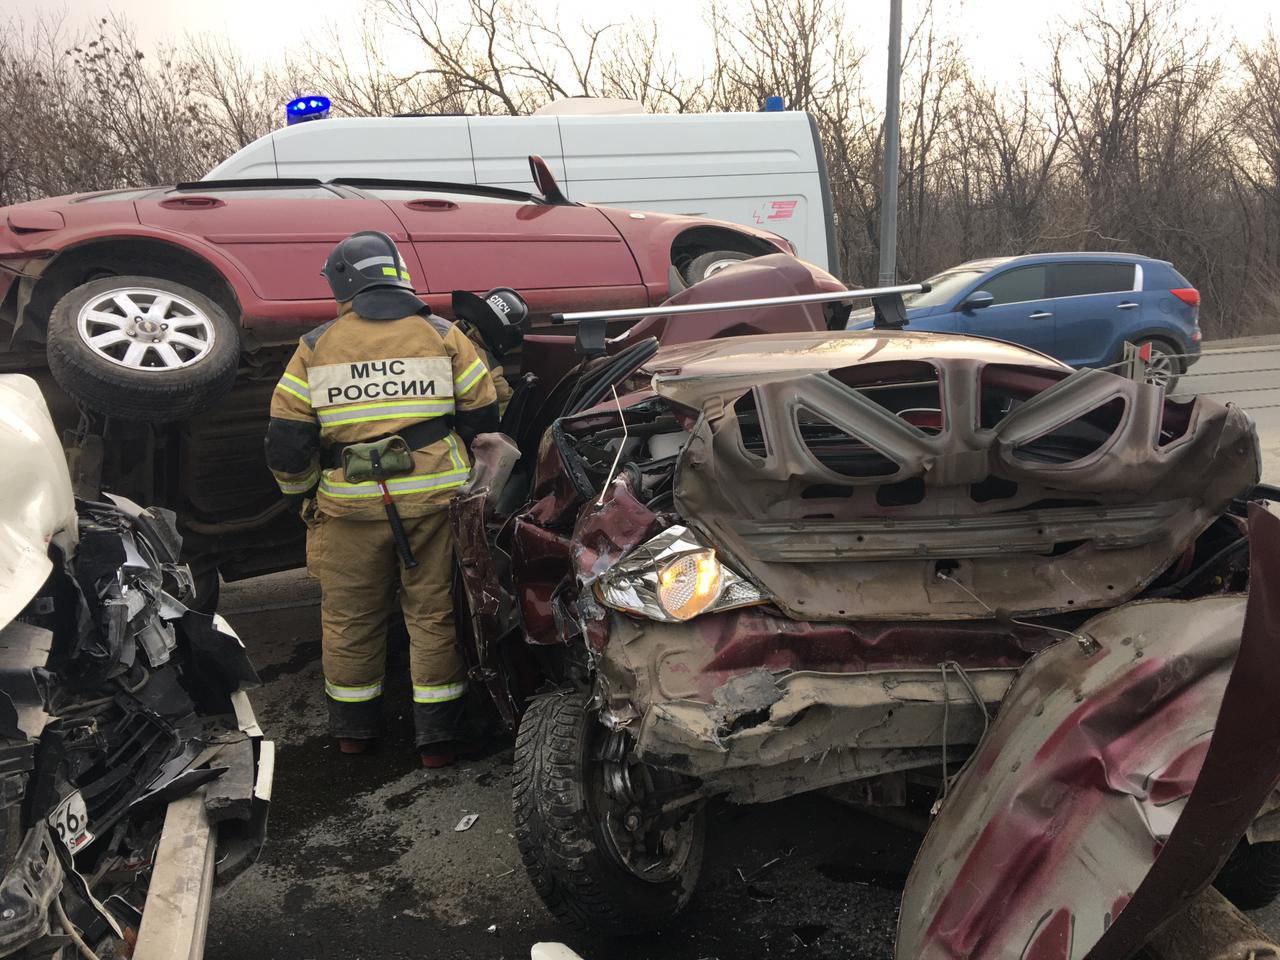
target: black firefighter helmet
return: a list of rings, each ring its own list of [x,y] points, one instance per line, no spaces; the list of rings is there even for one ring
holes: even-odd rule
[[[352,308],[362,317],[377,320],[390,320],[412,315],[425,309],[425,304],[415,295],[409,272],[393,240],[387,234],[377,231],[361,231],[341,241],[328,256],[323,272],[337,302],[352,301]]]
[[[454,291],[452,295],[452,311],[457,322],[469,324],[478,331],[485,344],[496,359],[501,359],[507,351],[520,344],[529,315],[528,306],[521,296],[511,288],[502,287],[492,289],[481,297],[467,291]]]

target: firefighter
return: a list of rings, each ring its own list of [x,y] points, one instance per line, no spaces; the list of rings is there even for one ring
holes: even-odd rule
[[[323,271],[338,303],[338,316],[303,336],[273,394],[266,442],[267,462],[285,495],[302,495],[309,573],[320,581],[325,689],[331,729],[343,753],[364,753],[377,735],[386,655],[386,628],[397,595],[409,634],[416,742],[424,767],[446,766],[455,760],[466,689],[465,667],[456,647],[451,593],[452,541],[447,512],[448,499],[469,477],[469,442],[478,434],[498,429],[495,387],[473,344],[450,322],[433,314],[414,294],[408,271],[392,239],[383,233],[367,230],[339,242]]]
[[[514,393],[506,377],[503,366],[506,353],[521,343],[529,320],[529,309],[522,297],[510,287],[493,288],[481,297],[466,291],[453,291],[452,296],[452,310],[455,321],[481,353],[495,385],[501,416]]]

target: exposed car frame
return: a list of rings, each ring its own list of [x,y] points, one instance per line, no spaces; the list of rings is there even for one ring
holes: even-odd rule
[[[1198,712],[1184,716],[1177,686],[1142,704],[1121,698],[1112,708],[1115,736],[1147,728],[1165,737],[1150,754],[1161,816],[1124,820],[1116,830],[1134,854],[1115,857],[1093,892],[1114,890],[1105,918],[1093,897],[1060,900],[1078,934],[1068,956],[1083,956],[1110,927],[1179,817],[1224,786],[1212,750],[1234,751],[1231,724],[1206,752],[1224,696],[1233,653],[1280,590],[1274,566],[1248,563],[1247,546],[1274,537],[1277,520],[1261,511],[1257,433],[1244,412],[1203,398],[1177,404],[1158,386],[1064,364],[1008,343],[899,330],[883,320],[878,331],[784,333],[648,350],[631,335],[609,341],[579,328],[579,348],[599,354],[550,395],[574,398],[510,436],[478,446],[474,485],[452,505],[473,670],[517,734],[514,790],[518,841],[537,890],[561,919],[610,931],[661,925],[688,904],[702,859],[702,799],[761,801],[856,782],[873,802],[901,804],[911,777],[952,785],[945,838],[980,837],[1002,828],[1001,811],[963,798],[1026,789],[1072,764],[1082,716],[1108,705],[1108,690],[1163,670],[1181,679]],[[1208,882],[1262,807],[1280,772],[1280,731],[1263,726],[1239,817],[1187,821],[1212,856],[1181,866],[1176,882],[1191,891]],[[959,897],[958,917],[986,910],[1012,950],[1039,938],[1040,903],[1016,899],[1020,873],[987,885],[938,881],[939,863],[928,856],[916,870],[926,898]],[[686,294],[692,314],[760,309],[760,278],[739,267]],[[1165,887],[1124,920],[1139,943],[1182,902]],[[933,929],[906,921],[900,956],[949,955]],[[1058,682],[1052,664],[1106,658],[1097,686]],[[999,765],[1000,736],[1026,708],[1017,729],[1031,752],[1007,768]],[[1106,792],[1105,781],[1081,776],[1076,788],[1085,829]],[[1060,852],[1040,865],[1039,892],[1069,881]],[[1062,710],[1043,713],[1007,698],[1028,689]],[[1158,638],[1131,633],[1147,617]],[[890,298],[880,315],[900,316]]]

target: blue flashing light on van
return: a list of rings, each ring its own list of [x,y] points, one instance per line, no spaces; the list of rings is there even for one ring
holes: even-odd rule
[[[318,95],[309,95],[296,98],[288,103],[286,107],[287,125],[329,117],[331,102],[329,98]]]

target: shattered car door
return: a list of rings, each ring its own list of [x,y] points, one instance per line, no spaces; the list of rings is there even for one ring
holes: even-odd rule
[[[1102,614],[1083,624],[1075,636],[1036,656],[1017,677],[990,731],[970,760],[926,837],[904,892],[896,956],[904,960],[980,957],[984,960],[1123,960],[1133,955],[1156,929],[1210,882],[1280,776],[1280,719],[1272,699],[1280,679],[1280,519],[1250,505],[1251,584],[1249,596],[1211,596],[1189,601],[1141,601]]]

